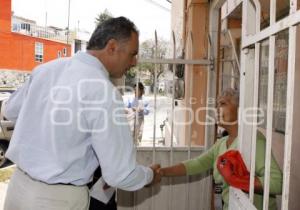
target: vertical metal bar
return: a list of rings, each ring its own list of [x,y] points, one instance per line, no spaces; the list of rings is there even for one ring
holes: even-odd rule
[[[173,152],[173,141],[174,137],[173,139],[174,125],[174,116],[175,100],[175,78],[176,68],[176,64],[173,64],[172,67],[173,72],[172,77],[173,86],[172,89],[172,104],[171,108],[172,107],[171,111],[172,115],[171,130],[171,149],[172,149],[171,151]],[[175,59],[176,55],[176,43],[174,30],[172,34],[173,36],[173,59]]]
[[[138,120],[137,118],[138,116],[136,111],[134,118],[134,122],[133,127],[134,125],[133,135],[135,148],[137,149],[138,146],[137,141],[137,126]],[[136,94],[138,90],[138,83],[140,79],[140,71],[141,71],[139,67],[137,67],[137,71],[136,84],[135,91],[134,89],[135,93],[133,94]],[[135,191],[133,193],[133,201],[134,205],[133,206],[133,210],[137,210],[137,203],[138,205],[137,197],[137,193],[139,192]],[[134,95],[134,102],[136,99],[136,95]]]
[[[218,79],[220,68],[219,64],[220,56],[220,38],[221,40],[220,33],[220,29],[221,25],[220,24],[221,10],[213,6],[210,8],[209,21],[209,30],[210,44],[208,53],[209,57],[213,62],[213,66],[207,66],[208,70],[207,99],[207,105],[208,109],[207,116],[215,118],[215,114],[213,110],[215,110],[216,100],[216,96],[219,88],[218,83]],[[216,126],[208,123],[205,129],[205,150],[209,148],[214,143],[216,136],[215,137],[216,131]],[[206,194],[208,199],[205,200],[210,201],[214,192],[212,185],[213,181],[211,175],[206,181],[206,186],[208,191]],[[206,203],[207,209],[210,207],[212,210],[212,202]]]
[[[253,203],[254,199],[254,189],[255,169],[256,150],[257,130],[257,117],[253,119],[252,137],[251,146],[251,159],[250,178],[250,190],[249,188],[250,196],[250,202]],[[254,93],[253,108],[257,110],[258,104],[259,76],[260,52],[260,43],[256,43],[255,46],[255,60],[254,79]]]
[[[236,60],[236,64],[238,68],[239,73],[240,71],[240,64],[238,58],[237,53],[233,39],[230,29],[227,30],[229,36],[232,47],[235,60]]]
[[[269,38],[269,54],[268,85],[268,92],[267,113],[267,129],[266,142],[265,163],[265,169],[264,190],[264,202],[263,209],[266,210],[268,209],[269,199],[270,170],[271,162],[271,157],[272,137],[273,115],[273,105],[274,85],[275,63],[275,37],[274,35]]]
[[[154,108],[154,119],[153,136],[153,163],[155,163],[156,157],[156,122],[157,100],[157,75],[158,65],[161,65],[156,63],[155,62],[154,75]],[[157,33],[155,29],[155,57],[157,60],[158,56],[158,46]]]
[[[270,3],[271,4],[270,7],[270,26],[276,22],[276,0],[271,0]]]
[[[261,8],[260,1],[258,0],[253,0],[255,6],[256,14],[256,19],[255,24],[256,22],[256,33],[260,32],[261,15]]]
[[[67,28],[68,26],[67,31],[67,44],[69,44],[69,35],[70,31],[69,26],[70,28],[69,24],[70,26],[70,6],[71,0],[69,0],[68,3],[68,24]]]
[[[244,128],[244,124],[242,120],[243,118],[242,114],[243,114],[242,110],[244,109],[245,103],[245,93],[244,95],[245,90],[245,86],[246,80],[245,82],[246,63],[248,48],[244,49],[243,49],[241,53],[241,63],[240,82],[240,93],[239,104],[238,123],[239,124],[238,129],[238,139],[242,139],[243,135]],[[241,141],[239,141],[238,147],[241,152]]]
[[[171,140],[170,157],[170,165],[173,165],[173,144],[174,120],[174,112],[175,94],[175,78],[176,64],[173,64],[172,66],[173,72],[172,81],[173,79],[172,96],[172,106],[171,113],[172,117],[171,126]],[[172,209],[173,193],[172,178],[170,178],[169,195],[169,209]],[[174,31],[172,31],[173,49],[173,59],[177,58],[176,57],[176,44],[175,35]]]
[[[186,189],[186,209],[188,210],[189,208],[190,189],[190,176],[186,176],[186,182],[187,180]],[[188,127],[188,131],[187,129],[188,135],[187,133],[188,139],[188,151],[187,158],[190,159],[191,159],[191,128],[192,124],[189,124]],[[190,49],[192,53],[191,52],[192,56],[194,51],[193,44],[193,38],[191,30],[188,37],[190,41]],[[193,94],[193,79],[191,79],[189,83],[189,93],[191,97]],[[191,100],[188,100],[187,107],[188,105],[189,110],[192,110],[192,107]],[[192,73],[193,75],[193,71],[190,71],[191,75],[191,78],[193,78]]]
[[[252,137],[251,146],[251,155],[250,176],[250,181],[249,198],[251,203],[255,202],[254,201],[254,191],[255,169],[256,151],[257,131],[257,117],[253,119]],[[258,112],[258,104],[259,86],[259,82],[260,62],[260,43],[256,43],[255,46],[255,54],[254,85],[254,93],[253,108],[257,109],[257,114]],[[257,34],[260,30],[260,24],[261,6],[259,1],[258,0],[254,0],[254,3],[256,11],[256,22],[255,20],[256,26],[256,32]]]
[[[248,23],[247,25],[248,21],[248,6],[249,0],[243,0],[242,11],[242,39],[245,39],[247,37],[248,33],[247,27]]]
[[[297,26],[293,26],[289,28],[289,31],[288,63],[287,82],[287,93],[286,112],[286,116],[285,139],[284,157],[283,176],[283,183],[282,204],[281,209],[288,209],[289,201],[289,189],[290,183],[291,151],[292,147],[293,127],[293,121],[294,99],[295,74],[296,60],[296,46]],[[290,14],[294,13],[297,9],[297,0],[290,0]]]
[[[158,65],[162,65],[160,64],[155,63],[154,74],[154,120],[153,135],[153,139],[152,156],[152,163],[154,164],[156,161],[156,123],[157,99],[157,73]],[[158,44],[157,33],[155,29],[155,59],[159,58],[158,57]],[[155,210],[155,204],[154,193],[154,189],[152,186],[151,191],[152,197],[151,195],[152,210]]]
[[[248,48],[246,48],[242,50],[241,55],[241,61],[240,80],[240,89],[239,108],[238,119],[239,123],[238,134],[238,139],[242,140],[243,136],[243,134],[244,128],[243,130],[244,125],[242,119],[243,118],[242,113],[243,108],[244,110],[245,104],[245,93],[244,95],[245,90],[245,86],[246,80],[245,82],[246,67],[246,63],[248,51]],[[249,8],[248,3],[249,5],[249,0],[245,0],[243,1],[242,10],[242,40],[246,38],[248,33],[248,21],[247,17],[249,12],[248,10]],[[241,152],[241,142],[243,141],[239,141],[238,147]]]
[[[136,144],[136,148],[138,145],[138,137],[139,131],[137,130],[138,126],[138,113],[136,110],[135,114],[134,123],[134,128],[133,132],[134,142]],[[138,84],[140,80],[140,70],[138,67],[138,70],[136,80],[136,84],[134,96],[134,103],[137,103],[137,107],[138,105],[138,95],[135,94],[139,91],[139,86]]]
[[[287,94],[286,113],[286,117],[285,140],[284,156],[283,177],[283,183],[282,204],[281,209],[288,209],[289,201],[289,192],[290,180],[291,154],[291,150],[293,130],[293,121],[294,99],[294,92],[295,78],[296,46],[297,26],[293,26],[289,28],[289,31],[288,63],[287,84]],[[297,9],[297,0],[290,0],[290,14],[296,13]]]
[[[292,14],[296,12],[297,10],[297,2],[299,1],[295,0],[290,0],[290,14]]]
[[[188,135],[189,139],[188,140],[188,159],[192,158],[191,157],[191,128],[192,124],[190,124],[188,131]],[[192,52],[192,56],[194,51],[193,44],[193,38],[191,30],[189,34],[190,42],[190,48]],[[189,91],[191,97],[193,94],[193,79],[189,81]],[[188,102],[189,109],[192,109],[192,104],[190,99]],[[191,71],[191,78],[193,78],[193,71]]]
[[[254,194],[254,190],[255,168],[256,146],[257,121],[256,117],[253,121],[252,133],[251,150],[250,174],[250,181],[249,198],[251,203],[253,203]],[[259,62],[260,50],[260,44],[256,42],[255,47],[254,74],[254,89],[253,108],[257,108],[258,107],[258,103],[259,71],[259,66],[260,60]],[[261,8],[260,1],[256,0],[253,1],[254,4],[255,10],[255,33],[258,33],[260,30],[260,24]],[[248,19],[247,21],[248,16],[246,12],[248,11],[248,0],[246,4],[244,0],[245,5],[243,5],[243,13],[246,13],[243,16],[244,31],[243,35],[242,40],[246,38],[247,32],[247,28]],[[245,72],[245,66],[246,62],[245,61],[246,57],[245,52],[247,51],[243,51],[242,55],[242,65],[243,71],[241,72]],[[239,136],[242,137],[242,135]]]

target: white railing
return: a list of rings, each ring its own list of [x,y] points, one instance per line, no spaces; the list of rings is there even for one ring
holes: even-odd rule
[[[18,26],[13,26],[12,28],[12,32],[14,32],[22,34],[29,36],[40,38],[57,41],[66,43],[67,41],[67,35],[68,31],[67,30],[63,30],[46,27],[39,26],[35,25],[31,25],[25,29],[22,29],[20,25]]]

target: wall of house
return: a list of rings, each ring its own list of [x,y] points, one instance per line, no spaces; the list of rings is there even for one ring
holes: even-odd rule
[[[0,59],[0,69],[5,69],[20,70],[29,71],[41,63],[35,61],[35,42],[43,43],[43,63],[44,63],[57,58],[58,56],[58,51],[61,51],[63,57],[63,49],[66,48],[67,50],[67,56],[71,56],[71,46],[66,44],[49,40],[38,38],[16,33],[11,32],[11,0],[0,0]]]
[[[0,69],[24,70],[26,71],[31,70],[36,66],[42,63],[35,61],[35,42],[43,43],[44,52],[43,53],[43,63],[44,63],[57,58],[58,56],[58,51],[61,51],[61,54],[63,54],[63,48],[67,48],[67,56],[71,56],[71,49],[70,45],[65,44],[48,40],[37,38],[15,33],[0,33],[0,58],[1,56],[0,65]]]
[[[204,145],[205,139],[205,128],[204,123],[200,123],[206,121],[206,112],[205,112],[207,92],[207,66],[193,65],[186,65],[185,77],[186,91],[185,100],[185,104],[189,104],[189,100],[193,99],[192,100],[192,109],[197,120],[194,120],[191,126],[191,132],[186,132],[185,142],[191,137],[192,145]],[[192,38],[187,38],[185,51],[186,55],[186,59],[207,59],[208,45],[207,37],[208,35],[209,11],[209,5],[208,1],[204,0],[188,0],[187,3],[186,25],[185,30],[186,36],[188,36],[189,32],[192,32]],[[189,113],[187,113],[186,119],[188,119]]]
[[[174,136],[177,140],[176,144],[182,146],[189,145],[191,139],[191,145],[204,145],[205,140],[205,128],[204,124],[206,120],[206,113],[205,109],[206,105],[207,89],[207,66],[193,65],[185,65],[184,79],[185,83],[185,92],[183,100],[177,100],[175,109],[182,111],[175,111],[174,117],[178,123],[174,125],[174,131]],[[181,55],[183,50],[185,59],[207,59],[208,45],[207,40],[208,32],[209,10],[209,4],[207,0],[174,0],[172,3],[172,22],[171,20],[172,29],[175,33],[177,58]]]
[[[174,30],[176,43],[177,56],[180,56],[184,47],[185,38],[184,35],[184,19],[185,21],[184,2],[186,1],[180,0],[174,0],[172,1],[171,18],[171,28],[173,32]]]
[[[3,32],[7,32],[11,30],[11,1],[9,0],[0,0],[0,33]]]

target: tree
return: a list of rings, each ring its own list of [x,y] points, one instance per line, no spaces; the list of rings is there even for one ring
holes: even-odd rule
[[[126,86],[130,86],[133,87],[136,82],[135,77],[136,79],[137,67],[132,67],[134,68],[130,68],[125,74],[125,84]]]
[[[140,46],[139,57],[144,58],[155,58],[155,41],[151,39],[142,42]],[[148,72],[150,73],[151,87],[152,91],[154,89],[155,73],[155,64],[151,63],[140,63],[135,70],[138,69],[141,71]],[[161,59],[166,57],[168,48],[168,42],[162,39],[161,38],[158,42],[157,57]],[[164,71],[164,67],[162,64],[158,64],[157,73],[157,81],[161,75],[162,75]]]
[[[95,19],[96,26],[97,26],[107,20],[113,17],[113,15],[106,9],[105,8],[104,12],[100,13]]]

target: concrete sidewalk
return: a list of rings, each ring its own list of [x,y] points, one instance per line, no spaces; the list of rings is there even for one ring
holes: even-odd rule
[[[8,187],[9,180],[14,171],[16,167],[15,165],[11,165],[0,169],[0,210],[3,210],[5,197],[6,196],[6,192]]]
[[[4,202],[5,198],[8,185],[8,182],[0,182],[0,210],[3,210],[4,204]]]

